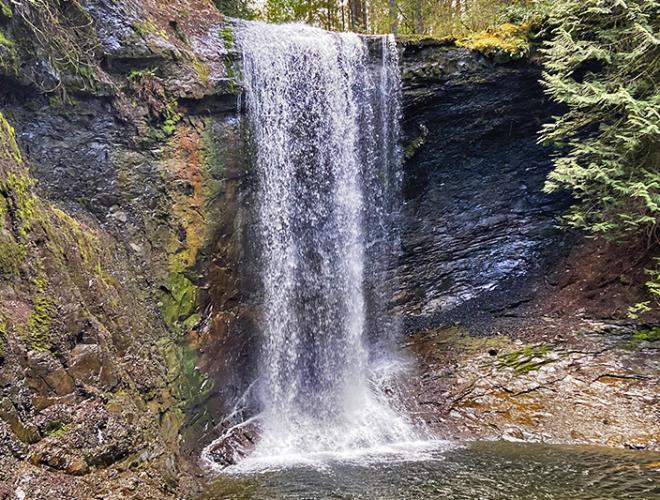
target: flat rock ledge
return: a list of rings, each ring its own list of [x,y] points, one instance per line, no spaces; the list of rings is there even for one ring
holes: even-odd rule
[[[660,378],[660,341],[646,340],[644,333],[620,323],[538,317],[527,319],[522,328],[502,321],[499,331],[508,333],[486,337],[472,337],[461,326],[423,331],[412,337],[405,347],[421,359],[413,388],[416,410],[438,437],[461,440],[494,440],[601,445],[634,449],[660,450]]]

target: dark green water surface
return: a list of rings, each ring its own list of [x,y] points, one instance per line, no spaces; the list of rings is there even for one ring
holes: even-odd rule
[[[309,465],[292,465],[268,472],[232,474],[221,474],[210,486],[203,499],[376,499],[383,500],[416,499],[660,499],[660,454],[640,451],[615,450],[607,448],[484,442],[450,446],[445,444],[429,451],[422,457],[399,456],[365,457],[334,459],[330,457],[321,464]]]

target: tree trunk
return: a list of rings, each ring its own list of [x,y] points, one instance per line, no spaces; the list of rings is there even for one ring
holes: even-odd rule
[[[355,31],[356,26],[357,14],[357,5],[356,5],[359,0],[349,0],[350,17],[349,21],[349,30],[351,31]]]
[[[346,31],[345,16],[345,5],[343,0],[341,2],[341,31],[344,32]]]
[[[396,0],[389,0],[389,10],[390,32],[396,36],[398,29],[398,20],[397,5]]]
[[[413,16],[414,32],[417,34],[424,34],[424,21],[422,13],[422,0],[413,0]]]

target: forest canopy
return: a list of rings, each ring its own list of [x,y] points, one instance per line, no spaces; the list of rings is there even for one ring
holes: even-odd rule
[[[220,11],[230,16],[276,22],[298,21],[330,30],[372,33],[391,33],[407,35],[420,34],[436,36],[459,35],[484,29],[498,22],[507,8],[519,9],[535,2],[516,0],[264,0],[214,0]]]
[[[657,89],[660,78],[660,39],[658,35],[660,20],[660,3],[655,0],[559,0],[553,4],[544,23],[548,31],[548,38],[542,51],[544,69],[543,84],[549,97],[565,106],[566,112],[544,126],[541,138],[556,147],[554,167],[547,180],[546,190],[550,192],[562,189],[570,190],[576,202],[564,219],[568,226],[584,230],[590,235],[625,241],[644,240],[645,255],[638,256],[640,260],[651,258],[647,286],[651,297],[631,309],[632,316],[660,305],[660,263],[658,230],[660,219],[660,94]]]

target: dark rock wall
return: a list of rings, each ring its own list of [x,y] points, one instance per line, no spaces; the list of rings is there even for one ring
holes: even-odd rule
[[[397,303],[405,315],[409,329],[460,321],[466,323],[487,322],[490,317],[531,298],[544,272],[564,251],[566,235],[554,228],[557,216],[568,204],[565,196],[543,194],[542,189],[545,177],[551,168],[550,151],[537,143],[537,132],[554,110],[545,97],[539,84],[540,68],[529,62],[496,63],[479,55],[433,42],[402,43],[400,47],[404,103],[403,131],[405,135],[403,256],[401,266],[402,283]]]

